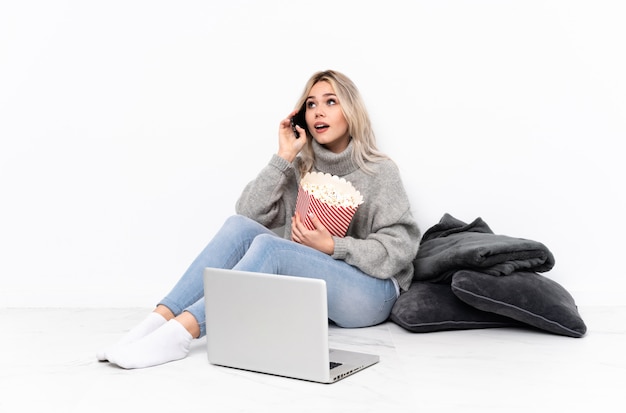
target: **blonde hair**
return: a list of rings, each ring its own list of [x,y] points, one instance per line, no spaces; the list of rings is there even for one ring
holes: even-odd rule
[[[361,95],[354,83],[346,76],[339,72],[331,70],[316,72],[308,81],[301,96],[296,105],[297,110],[302,108],[314,85],[323,81],[328,82],[338,97],[341,109],[348,124],[348,129],[352,142],[353,148],[352,157],[354,162],[367,173],[372,173],[371,169],[367,167],[367,162],[375,162],[389,158],[377,149],[375,135],[372,129],[370,119]],[[307,143],[300,153],[301,158],[300,169],[301,176],[312,170],[315,158],[312,146],[312,138],[307,129]]]

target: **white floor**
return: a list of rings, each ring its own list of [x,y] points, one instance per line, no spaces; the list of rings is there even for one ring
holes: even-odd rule
[[[208,365],[203,339],[196,341],[189,356],[184,360],[143,370],[124,370],[106,363],[97,362],[94,355],[99,348],[112,342],[145,316],[149,309],[0,309],[0,412],[181,412],[188,411],[209,412],[441,412],[626,412],[626,307],[592,307],[579,309],[588,327],[587,335],[580,339],[552,335],[534,330],[512,329],[471,330],[422,334],[409,333],[393,323],[357,330],[331,329],[329,340],[334,347],[379,353],[381,363],[334,384],[324,385]]]

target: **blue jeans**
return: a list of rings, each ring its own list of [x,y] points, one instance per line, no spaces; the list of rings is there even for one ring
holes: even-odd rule
[[[200,337],[206,335],[206,324],[204,300],[203,272],[205,267],[221,268],[323,279],[327,285],[329,319],[339,326],[348,328],[365,327],[381,323],[387,319],[398,296],[397,284],[391,279],[382,280],[368,275],[341,260],[336,260],[326,254],[314,249],[280,237],[255,221],[238,214],[227,219],[223,226],[190,266],[171,291],[160,303],[168,308],[176,315],[186,311],[190,312],[198,322],[201,330]]]

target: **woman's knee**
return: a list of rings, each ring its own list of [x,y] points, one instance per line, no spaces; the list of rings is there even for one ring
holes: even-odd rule
[[[269,273],[278,273],[280,270],[280,265],[282,254],[276,253],[277,247],[279,243],[283,240],[274,234],[270,233],[257,234],[252,241],[250,246],[245,254],[235,267],[237,269],[248,271],[264,272]]]
[[[264,255],[271,254],[275,251],[276,247],[280,245],[284,240],[274,234],[268,233],[263,233],[257,235],[254,239],[251,244],[248,252],[251,254],[259,254]]]
[[[247,217],[246,217],[242,215],[232,215],[228,217],[224,223],[224,227],[235,228],[240,228],[251,225],[256,224],[256,222]]]
[[[249,243],[254,238],[260,234],[272,232],[257,222],[247,217],[240,215],[232,215],[226,219],[220,231],[220,235],[235,239],[247,239]]]

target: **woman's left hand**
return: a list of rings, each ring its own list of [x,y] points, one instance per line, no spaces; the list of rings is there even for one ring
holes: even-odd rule
[[[291,235],[293,241],[310,247],[316,249],[329,255],[332,255],[334,251],[334,241],[332,236],[315,215],[311,213],[309,217],[315,228],[314,230],[309,230],[301,221],[299,213],[297,211],[292,218]]]

